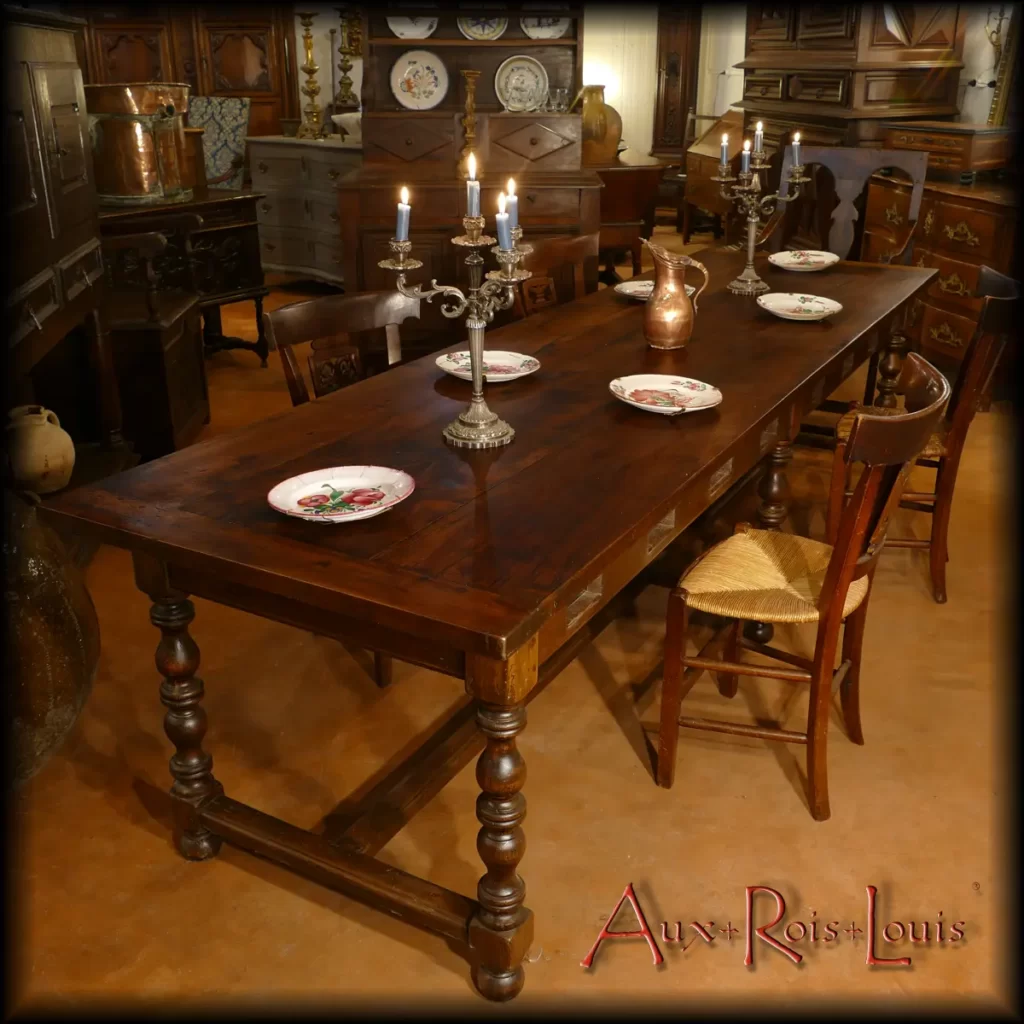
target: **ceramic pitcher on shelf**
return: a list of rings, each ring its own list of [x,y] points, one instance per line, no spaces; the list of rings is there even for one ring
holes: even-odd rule
[[[684,347],[692,335],[699,296],[709,283],[709,275],[704,265],[688,256],[670,252],[663,247],[645,239],[641,239],[652,254],[655,265],[655,279],[653,291],[644,308],[644,334],[650,346],[659,349],[672,349]],[[685,275],[687,267],[694,267],[704,275],[704,282],[691,299],[685,290]]]

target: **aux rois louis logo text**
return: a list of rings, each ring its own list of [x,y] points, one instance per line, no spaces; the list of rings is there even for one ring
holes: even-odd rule
[[[813,909],[807,921],[796,919],[786,921],[787,907],[783,894],[770,886],[755,885],[745,887],[745,925],[736,929],[730,919],[724,926],[719,922],[694,920],[684,927],[681,922],[660,922],[660,939],[663,944],[679,944],[684,950],[694,943],[712,945],[722,937],[730,944],[741,934],[744,940],[744,966],[754,966],[756,943],[761,942],[798,965],[805,958],[799,947],[809,948],[808,943],[830,944],[845,936],[853,944],[862,939],[865,943],[865,963],[870,967],[911,967],[912,956],[884,956],[890,947],[907,941],[915,945],[959,942],[965,935],[965,921],[946,922],[940,909],[934,921],[892,920],[880,928],[878,922],[877,887],[866,885],[866,915],[863,928],[854,921],[822,920]],[[649,946],[655,967],[664,962],[664,956],[631,882],[626,888],[580,966],[590,969],[603,942],[613,940],[645,940]],[[613,931],[610,926],[627,900],[638,922],[637,930]],[[766,899],[754,900],[759,893],[774,898],[774,911],[764,912],[771,904]]]

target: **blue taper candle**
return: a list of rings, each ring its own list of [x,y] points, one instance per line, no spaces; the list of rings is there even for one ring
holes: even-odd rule
[[[409,197],[408,189],[404,186],[401,190],[401,200],[398,205],[397,210],[397,216],[395,241],[407,241],[408,237],[411,208],[408,201]]]
[[[506,200],[504,193],[499,193],[498,200],[499,211],[496,215],[495,220],[499,247],[504,250],[512,250],[511,230],[509,223],[509,215],[505,212]]]

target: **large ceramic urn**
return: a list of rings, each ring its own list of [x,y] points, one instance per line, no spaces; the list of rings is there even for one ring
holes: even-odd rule
[[[581,91],[583,100],[581,124],[582,154],[582,165],[587,166],[605,166],[616,162],[619,143],[622,135],[622,120],[618,112],[605,102],[604,95],[605,85],[583,86]]]

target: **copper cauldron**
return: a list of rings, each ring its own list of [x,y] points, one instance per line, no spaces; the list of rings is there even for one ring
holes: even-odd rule
[[[140,205],[190,200],[194,196],[187,184],[187,156],[184,126],[190,88],[187,84],[152,82],[85,86],[98,196],[101,203],[113,205]]]

